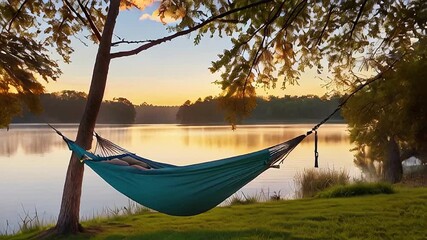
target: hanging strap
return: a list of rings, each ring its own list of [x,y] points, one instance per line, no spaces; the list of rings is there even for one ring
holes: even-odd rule
[[[317,168],[318,168],[318,159],[319,155],[318,150],[318,138],[317,129],[315,132],[315,146],[314,150],[315,156],[315,162],[314,167]]]
[[[306,137],[314,132],[315,132],[315,148],[314,152],[315,154],[315,168],[318,168],[318,155],[319,157],[318,150],[318,137],[317,132],[318,128],[329,120],[335,114],[341,110],[343,106],[347,103],[349,99],[353,97],[354,95],[365,87],[374,82],[382,78],[384,74],[390,70],[391,70],[395,63],[397,63],[397,59],[392,65],[390,65],[388,69],[370,79],[369,79],[364,83],[355,88],[355,90],[348,95],[337,107],[336,109],[320,122],[314,126],[311,130],[307,132]]]
[[[306,136],[308,136],[314,132],[315,133],[314,140],[315,145],[314,148],[314,154],[315,160],[314,167],[317,168],[318,168],[319,165],[318,162],[319,155],[318,150],[318,137],[317,128],[319,127],[315,128],[314,128],[306,133]]]

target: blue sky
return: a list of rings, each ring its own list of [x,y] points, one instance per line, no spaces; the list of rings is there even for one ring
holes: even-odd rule
[[[216,96],[221,93],[220,87],[211,82],[219,79],[219,74],[211,74],[208,68],[213,60],[217,60],[217,55],[230,45],[228,38],[203,38],[200,44],[195,46],[193,42],[194,35],[189,37],[185,36],[152,48],[135,56],[113,59],[110,68],[109,76],[105,95],[105,99],[111,99],[115,97],[125,97],[135,104],[140,104],[144,102],[156,105],[180,105],[187,100],[195,101],[199,97],[203,98],[209,95]],[[88,92],[93,67],[96,54],[97,46],[86,42],[90,46],[86,46],[76,39],[73,44],[75,51],[72,55],[70,64],[60,64],[63,74],[57,82],[51,82],[45,85],[47,92],[53,92],[64,90],[72,90]],[[135,10],[120,11],[115,30],[115,34],[127,40],[139,40],[156,39],[170,34],[162,23],[148,19],[139,20],[143,13],[151,12],[155,9],[151,7],[143,11]],[[286,94],[291,95],[301,95],[312,94],[323,95],[327,90],[321,87],[325,82],[314,77],[313,71],[303,74],[299,86],[289,86],[284,91],[280,89],[281,83],[278,84],[279,88],[267,92],[260,88],[257,92],[261,95],[271,95],[282,96]],[[133,48],[138,45],[128,45],[123,48]]]

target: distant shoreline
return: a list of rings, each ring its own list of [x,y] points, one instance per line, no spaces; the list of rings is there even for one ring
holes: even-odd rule
[[[95,126],[121,126],[126,127],[124,126],[147,125],[164,125],[187,126],[229,126],[230,124],[223,122],[210,122],[206,123],[188,123],[184,124],[176,123],[100,123]],[[292,124],[290,125],[297,124],[317,124],[322,120],[306,119],[299,119],[301,120],[273,121],[247,121],[236,125],[239,126],[262,125],[277,125]],[[38,126],[45,127],[49,128],[48,123],[40,123],[34,122],[36,123],[11,123],[8,128],[19,127],[24,127],[28,126],[29,127]],[[77,127],[80,123],[71,123],[53,122],[49,122],[49,124],[60,127],[72,127],[76,126]],[[332,119],[325,124],[346,124],[345,120],[340,120]]]

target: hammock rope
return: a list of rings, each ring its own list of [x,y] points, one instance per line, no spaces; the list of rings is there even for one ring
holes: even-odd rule
[[[98,133],[94,132],[94,136],[96,137],[97,143],[94,152],[97,155],[104,157],[115,155],[125,154],[132,153],[107,139],[101,137]]]

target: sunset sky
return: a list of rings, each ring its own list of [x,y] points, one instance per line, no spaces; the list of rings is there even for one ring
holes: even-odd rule
[[[230,45],[228,38],[203,38],[200,44],[196,46],[193,44],[194,34],[190,36],[185,36],[152,48],[135,56],[115,59],[112,60],[104,99],[111,99],[115,97],[125,97],[137,105],[145,102],[155,105],[181,105],[187,100],[195,101],[199,97],[203,98],[210,95],[216,96],[221,93],[220,86],[211,83],[219,79],[219,74],[211,74],[208,68],[213,60],[217,60],[217,55]],[[72,62],[68,65],[61,63],[62,75],[57,82],[51,82],[44,84],[48,93],[64,90],[72,90],[88,92],[93,67],[96,55],[97,45],[93,45],[83,37],[80,38],[90,46],[86,46],[75,38],[73,44],[75,50],[71,58]],[[134,9],[121,11],[119,15],[115,30],[115,34],[127,40],[139,40],[156,39],[170,34],[166,29],[167,25],[160,23],[152,14],[157,6],[151,6],[142,11]],[[299,86],[289,86],[284,90],[280,90],[280,82],[277,89],[265,91],[261,89],[257,90],[259,95],[300,95],[313,94],[322,95],[328,91],[320,86],[326,84],[321,80],[315,77],[313,71],[303,74]],[[128,49],[133,48],[139,45],[128,45]]]

